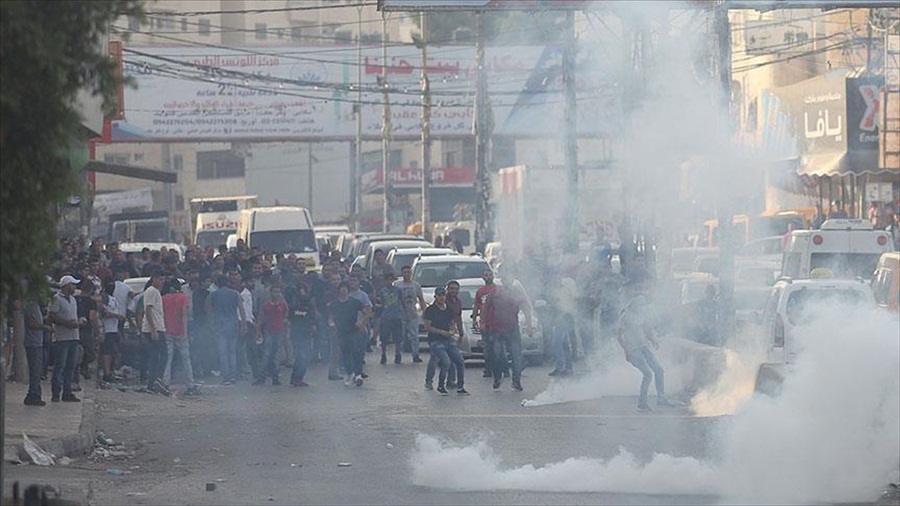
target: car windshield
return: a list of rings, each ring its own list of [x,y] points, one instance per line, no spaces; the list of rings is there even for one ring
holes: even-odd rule
[[[822,305],[835,306],[855,306],[866,302],[861,290],[847,289],[837,289],[817,290],[803,289],[790,294],[786,306],[786,315],[789,322],[793,325],[808,323],[812,316],[813,309]]]
[[[810,259],[810,271],[819,268],[826,268],[830,270],[836,278],[850,278],[859,277],[865,279],[871,279],[877,266],[878,261],[880,257],[880,253],[812,253]]]
[[[417,282],[424,287],[431,287],[445,285],[448,281],[456,279],[477,278],[481,278],[485,268],[490,268],[487,262],[454,262],[426,263],[417,265],[413,273],[413,280]]]
[[[234,233],[235,230],[226,230],[203,231],[198,233],[195,241],[197,246],[202,248],[211,247],[217,247],[226,243],[229,235]]]
[[[317,252],[316,238],[313,230],[309,229],[303,230],[290,230],[268,231],[252,232],[250,235],[250,247],[258,247],[263,251],[269,253],[281,254],[300,253],[313,253]]]

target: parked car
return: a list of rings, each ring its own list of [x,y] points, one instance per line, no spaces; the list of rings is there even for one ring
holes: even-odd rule
[[[420,247],[413,248],[393,248],[387,255],[386,262],[391,265],[395,272],[398,273],[402,267],[407,265],[411,266],[418,257],[455,255],[456,254],[453,250],[446,248]]]
[[[407,238],[403,239],[395,239],[374,241],[369,243],[364,254],[363,266],[366,270],[367,276],[371,276],[374,263],[374,257],[375,251],[381,250],[386,254],[392,250],[398,248],[428,248],[432,246],[428,241],[420,238],[414,238],[412,239]]]
[[[759,368],[756,381],[756,391],[772,395],[777,394],[785,375],[785,369],[795,361],[799,347],[795,337],[799,329],[809,324],[815,313],[810,311],[814,306],[829,303],[833,304],[840,308],[875,307],[875,300],[870,286],[861,279],[818,278],[793,280],[789,278],[783,278],[777,282],[771,291],[765,305],[762,321],[764,335],[769,341],[766,361]]]
[[[420,284],[423,289],[428,288],[432,289],[437,286],[444,286],[450,280],[474,279],[481,280],[484,269],[492,269],[485,259],[478,256],[465,256],[453,254],[454,255],[428,256],[417,258],[412,265],[412,279]]]

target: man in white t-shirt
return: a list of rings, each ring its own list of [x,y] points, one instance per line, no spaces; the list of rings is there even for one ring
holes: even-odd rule
[[[161,291],[165,279],[162,271],[154,271],[151,275],[150,285],[143,292],[143,316],[141,328],[145,344],[147,348],[148,390],[168,395],[168,391],[162,381],[162,377],[167,360],[167,351],[165,335],[165,327]]]

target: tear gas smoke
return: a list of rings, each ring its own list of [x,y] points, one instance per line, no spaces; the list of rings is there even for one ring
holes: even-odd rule
[[[885,484],[898,478],[900,459],[900,328],[897,317],[870,309],[851,313],[847,308],[824,306],[814,309],[812,323],[795,335],[801,350],[796,363],[791,366],[780,397],[755,396],[741,408],[720,433],[723,456],[715,461],[658,454],[643,466],[624,448],[613,458],[607,461],[582,456],[540,466],[529,465],[507,468],[484,441],[460,447],[427,435],[419,435],[412,458],[413,482],[419,485],[457,490],[486,490],[509,489],[540,491],[648,493],[661,494],[716,494],[725,502],[754,503],[797,503],[871,500]]]

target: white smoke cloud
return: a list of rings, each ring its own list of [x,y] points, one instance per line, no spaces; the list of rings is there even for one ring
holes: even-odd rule
[[[490,490],[509,489],[539,491],[648,493],[657,494],[717,494],[724,502],[781,504],[871,500],[889,482],[897,479],[900,465],[900,323],[896,316],[870,310],[850,315],[845,308],[819,307],[813,323],[796,336],[804,349],[785,381],[781,397],[756,396],[743,405],[720,433],[723,457],[707,460],[658,454],[643,466],[624,447],[613,459],[603,460],[582,456],[540,466],[505,467],[485,441],[460,446],[426,435],[419,435],[412,458],[413,480],[417,485],[458,490]],[[451,467],[459,472],[445,473]]]

